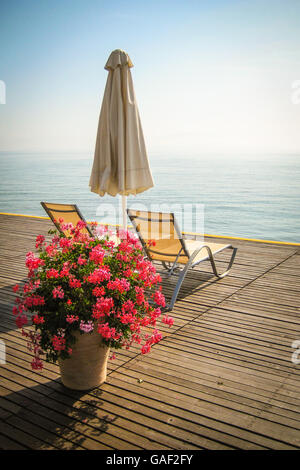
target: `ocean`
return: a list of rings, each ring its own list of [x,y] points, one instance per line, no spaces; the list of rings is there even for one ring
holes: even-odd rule
[[[128,197],[128,207],[144,207],[150,210],[174,211],[183,230],[200,232],[202,228],[204,233],[220,235],[300,243],[300,156],[295,155],[273,156],[220,156],[177,157],[157,155],[149,157],[155,187],[141,194]],[[39,201],[70,203],[76,203],[79,207],[87,220],[92,220],[121,223],[121,219],[114,218],[120,206],[120,198],[107,196],[101,198],[95,194],[91,193],[88,185],[93,159],[92,155],[84,154],[8,153],[0,152],[0,212],[41,216],[45,214]]]

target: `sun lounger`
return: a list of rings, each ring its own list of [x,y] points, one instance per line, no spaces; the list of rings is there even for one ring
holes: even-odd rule
[[[139,237],[141,243],[148,258],[152,261],[160,261],[167,270],[169,275],[178,274],[179,278],[173,293],[170,303],[167,307],[172,310],[178,295],[180,288],[189,269],[193,268],[203,261],[209,260],[211,264],[213,272],[218,279],[222,278],[228,274],[233,264],[237,249],[228,244],[222,244],[183,239],[182,234],[177,224],[173,213],[167,213],[140,211],[131,209],[127,209],[128,216]],[[219,273],[216,266],[214,256],[225,249],[229,249],[233,250],[232,255],[226,270],[222,273]],[[180,270],[178,265],[185,265]]]

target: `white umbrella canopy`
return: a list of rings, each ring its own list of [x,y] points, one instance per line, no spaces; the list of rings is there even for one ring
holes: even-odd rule
[[[111,53],[105,67],[109,72],[100,113],[94,159],[89,185],[92,191],[102,196],[106,194],[113,196],[122,195],[123,217],[123,227],[126,228],[126,196],[131,194],[136,195],[154,186],[149,165],[140,118],[136,101],[130,69],[133,65],[127,53],[118,49]]]

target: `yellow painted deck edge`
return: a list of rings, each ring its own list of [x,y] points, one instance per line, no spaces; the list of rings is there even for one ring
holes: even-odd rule
[[[295,246],[300,246],[300,243],[287,242],[279,241],[268,240],[256,239],[237,237],[221,235],[207,234],[199,234],[199,233],[183,231],[182,233],[186,235],[192,235],[194,236],[199,235],[203,235],[206,237],[217,238],[228,239],[246,241],[261,243],[277,244]],[[49,217],[20,214],[8,213],[4,213],[0,212],[0,215],[6,215],[24,217],[34,218],[41,219],[49,219]],[[120,225],[118,224],[106,224],[111,226],[120,227]]]
[[[248,241],[261,243],[280,244],[287,245],[300,246],[300,243],[287,242],[279,241],[268,240],[258,239],[246,238],[229,236],[223,235],[205,234],[201,234],[193,232],[181,232],[187,235],[203,235],[206,237],[237,240],[246,241]]]
[[[0,212],[0,215],[8,215],[12,216],[27,217],[32,218],[45,219],[49,219],[49,217],[43,216],[38,216],[30,215],[20,214],[8,213],[4,213]]]

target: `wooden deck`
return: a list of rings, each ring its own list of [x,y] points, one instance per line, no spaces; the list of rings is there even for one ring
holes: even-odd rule
[[[138,349],[119,353],[116,360],[110,362],[107,382],[98,389],[89,393],[68,392],[61,384],[57,367],[48,363],[42,373],[31,371],[30,358],[24,339],[16,328],[11,311],[14,297],[11,286],[24,279],[27,273],[24,266],[25,252],[34,250],[34,239],[38,233],[46,234],[50,225],[48,220],[0,215],[0,337],[6,344],[6,365],[0,365],[0,449],[64,449],[149,450],[244,449],[300,449],[300,365],[291,363],[292,341],[300,339],[300,247],[241,241],[232,243],[239,248],[235,264],[229,276],[217,282],[212,276],[208,265],[202,265],[200,270],[192,272],[185,282],[172,314],[176,322],[172,329],[164,329],[166,336],[147,356],[140,355]],[[229,253],[220,255],[220,267],[228,259]],[[165,293],[172,287],[169,281],[164,285]]]

